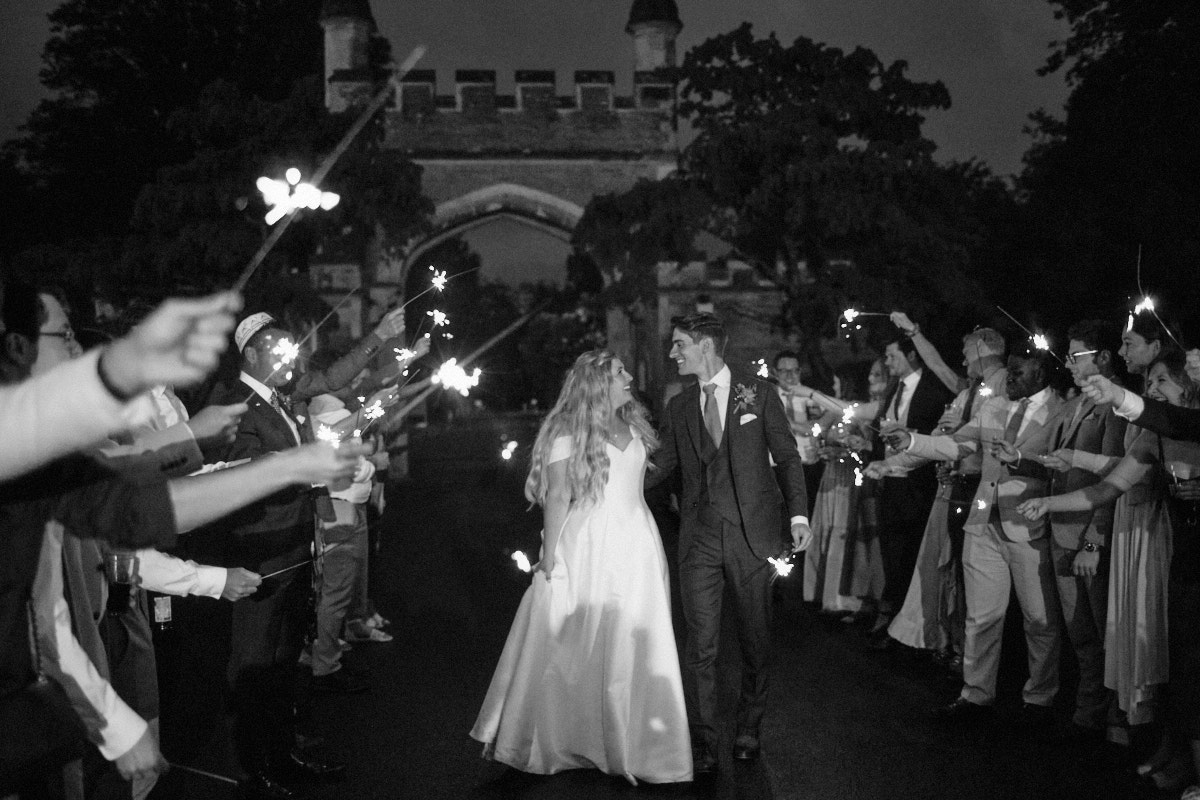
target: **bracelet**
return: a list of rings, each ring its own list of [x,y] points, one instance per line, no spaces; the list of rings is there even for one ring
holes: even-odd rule
[[[97,373],[101,384],[106,391],[113,397],[121,402],[128,402],[136,396],[136,393],[132,394],[126,392],[117,387],[106,374],[104,367],[104,357],[110,350],[106,347],[101,353],[97,361]]]
[[[911,329],[904,331],[904,335],[908,338],[911,339],[920,334],[920,325],[915,323]]]

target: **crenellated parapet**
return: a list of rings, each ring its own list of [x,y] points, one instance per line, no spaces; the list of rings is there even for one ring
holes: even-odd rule
[[[673,123],[674,87],[667,70],[635,72],[633,95],[621,96],[615,93],[615,73],[605,70],[575,71],[570,93],[558,94],[556,73],[551,70],[517,70],[514,75],[515,92],[498,95],[495,70],[456,70],[453,94],[438,94],[436,70],[413,70],[400,81],[394,108],[389,113],[387,145],[409,152],[431,155],[512,154],[535,155],[651,155],[675,151]]]

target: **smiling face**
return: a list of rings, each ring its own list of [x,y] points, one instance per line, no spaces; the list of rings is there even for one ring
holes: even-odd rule
[[[1184,405],[1185,393],[1185,388],[1172,377],[1165,363],[1157,362],[1149,370],[1146,380],[1146,393],[1148,397],[1177,406]]]
[[[1125,360],[1128,370],[1134,374],[1144,374],[1149,365],[1157,358],[1161,351],[1161,341],[1149,341],[1140,334],[1133,330],[1127,330],[1122,336],[1122,344],[1118,354]]]
[[[626,370],[623,362],[619,359],[613,359],[610,369],[610,401],[612,409],[616,411],[634,399],[631,391],[632,377]]]
[[[785,356],[778,359],[775,370],[780,386],[786,389],[791,389],[801,383],[801,375],[800,364],[798,359],[789,356]]]
[[[676,361],[680,375],[704,375],[707,356],[712,347],[711,339],[702,338],[698,341],[682,330],[675,328],[672,334],[672,344],[669,354],[670,358]]]
[[[868,376],[868,388],[871,396],[882,396],[887,389],[888,379],[888,372],[882,360],[876,360],[871,366]]]
[[[1076,385],[1082,387],[1088,377],[1100,374],[1100,369],[1096,359],[1101,353],[1088,353],[1084,355],[1078,355],[1091,350],[1083,341],[1072,339],[1068,345],[1068,353],[1074,357],[1067,360],[1067,367]]]
[[[1032,396],[1044,387],[1044,378],[1042,366],[1036,358],[1022,358],[1018,356],[1011,356],[1008,361],[1008,368],[1006,378],[1006,385],[1007,395],[1010,400],[1017,400]]]
[[[894,342],[887,345],[885,352],[885,360],[889,373],[896,378],[901,379],[913,372],[913,368],[909,360],[897,343]]]

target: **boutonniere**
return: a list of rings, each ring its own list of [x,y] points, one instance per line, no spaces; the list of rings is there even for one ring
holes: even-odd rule
[[[748,412],[756,404],[757,398],[757,393],[754,387],[739,383],[735,388],[735,400],[736,398],[735,412]]]

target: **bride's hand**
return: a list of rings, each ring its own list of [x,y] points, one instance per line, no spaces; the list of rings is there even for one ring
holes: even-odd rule
[[[550,580],[553,569],[555,565],[555,559],[553,553],[544,556],[535,567],[536,571],[541,572],[543,576],[546,580]]]

